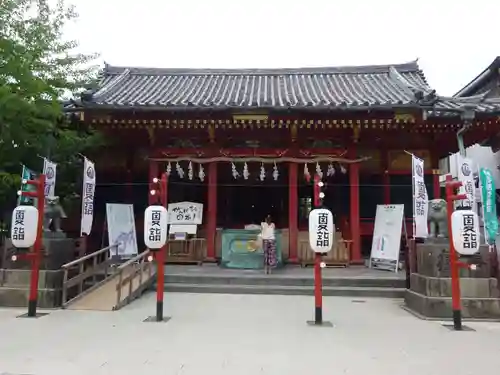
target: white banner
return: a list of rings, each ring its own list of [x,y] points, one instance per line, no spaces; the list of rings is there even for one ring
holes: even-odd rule
[[[412,171],[413,193],[413,238],[428,238],[428,210],[429,200],[424,178],[425,173],[424,164],[424,160],[412,155]]]
[[[202,224],[203,212],[203,204],[199,203],[184,201],[185,202],[169,203],[168,206],[168,223],[176,225],[185,225],[194,224],[198,225]]]
[[[118,251],[112,250],[111,255],[117,255],[123,258],[130,258],[138,254],[138,247],[137,243],[135,221],[133,204],[108,204],[106,206],[106,211],[107,225],[109,245],[118,244]]]
[[[46,177],[45,188],[44,190],[46,198],[49,195],[50,197],[55,196],[56,174],[57,164],[45,158],[44,159],[43,173]]]
[[[82,201],[81,224],[81,236],[86,235],[90,235],[92,227],[94,210],[94,197],[96,181],[96,176],[95,167],[94,163],[86,158],[84,160],[83,178]]]
[[[471,159],[458,155],[458,180],[462,182],[462,185],[459,190],[459,194],[467,194],[467,199],[460,201],[456,206],[469,207],[474,211],[477,211],[477,208],[475,204],[475,183],[473,173],[473,163]]]
[[[404,205],[400,204],[394,205],[377,205],[372,245],[370,259],[370,266],[393,269],[397,272],[399,259],[403,221],[404,219]]]

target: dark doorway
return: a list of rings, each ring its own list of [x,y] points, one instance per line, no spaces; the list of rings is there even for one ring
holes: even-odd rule
[[[279,175],[276,181],[273,177],[273,164],[265,164],[265,179],[261,182],[260,175],[261,163],[247,163],[249,174],[248,180],[243,178],[243,163],[234,163],[240,176],[235,179],[232,174],[232,168],[231,163],[221,164],[218,170],[218,225],[227,228],[240,228],[248,224],[260,224],[269,213],[278,227],[286,227],[288,223],[288,171],[284,164],[277,164]]]

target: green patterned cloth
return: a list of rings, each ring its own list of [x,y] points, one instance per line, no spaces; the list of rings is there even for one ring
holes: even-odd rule
[[[249,241],[255,241],[260,231],[258,230],[246,230],[228,229],[222,231],[222,237],[221,266],[236,269],[263,269],[264,257],[262,248],[255,250]],[[277,267],[283,264],[281,244],[281,230],[275,230],[276,242]]]

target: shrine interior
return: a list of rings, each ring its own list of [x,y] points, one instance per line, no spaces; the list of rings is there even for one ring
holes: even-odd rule
[[[261,163],[247,163],[249,175],[248,179],[244,179],[243,174],[244,163],[234,163],[239,175],[237,179],[233,178],[232,163],[220,163],[217,173],[217,227],[225,229],[240,229],[249,224],[259,224],[269,213],[278,228],[288,228],[288,169],[286,163],[277,163],[278,175],[277,182],[273,176],[273,163],[264,164],[266,175],[262,182],[260,178]],[[148,203],[147,169],[139,173],[135,173],[130,185],[123,185],[124,176],[104,175],[96,189],[96,217],[104,219],[106,203],[133,203],[138,219]],[[333,164],[334,172],[333,176],[327,176],[328,163],[321,163],[325,183],[323,204],[333,212],[336,224],[340,228],[346,221],[348,225],[350,199],[349,178],[349,168],[338,164]],[[202,181],[195,175],[191,181],[187,176],[188,162],[179,162],[186,174],[181,179],[173,167],[169,179],[168,202],[190,201],[204,203],[205,218],[207,214],[207,178]],[[381,174],[366,171],[360,175],[360,222],[373,222],[377,205],[383,200],[383,180]],[[304,177],[304,165],[300,165],[298,177],[298,225],[300,230],[307,230],[308,214],[312,207],[313,184]],[[390,180],[391,204],[404,204],[406,218],[410,218],[412,214],[411,187],[411,175],[391,175]],[[368,256],[373,236],[364,234],[362,238],[362,254]],[[432,197],[432,176],[428,175],[426,179],[427,188]],[[315,165],[309,163],[308,167],[311,175],[315,172]],[[127,201],[131,196],[133,201]]]

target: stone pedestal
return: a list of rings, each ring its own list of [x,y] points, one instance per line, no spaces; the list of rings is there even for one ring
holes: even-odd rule
[[[30,278],[31,274],[30,270],[20,269],[0,269],[1,286],[0,287],[0,307],[27,307],[27,303],[29,295]],[[38,302],[38,307],[43,308],[52,308],[61,306],[62,291],[62,271],[58,270],[41,270],[39,275]]]
[[[75,251],[76,247],[75,240],[67,237],[64,233],[46,232],[44,235],[42,249],[41,270],[59,270],[61,266],[75,259]],[[2,268],[17,269],[30,269],[31,265],[31,261],[22,258],[14,262],[10,261],[10,256],[8,256]],[[8,254],[12,255],[14,253],[19,254],[23,252],[23,250],[15,249],[14,250],[8,239],[6,246],[7,250],[11,249]]]
[[[405,295],[405,303],[407,308],[426,318],[451,319],[452,315],[451,294],[451,284],[449,260],[449,248],[447,240],[436,240],[416,245],[416,268],[417,272],[412,274],[410,280],[410,288]],[[477,264],[477,270],[460,269],[460,282],[462,302],[462,314],[463,318],[486,319],[500,319],[500,295],[496,279],[491,277],[491,266],[489,250],[487,246],[482,246],[478,254],[469,258],[460,258],[461,262]]]
[[[41,265],[40,270],[38,304],[39,308],[51,308],[61,306],[61,300],[63,272],[61,270],[62,265],[75,259],[75,239],[66,238],[65,233],[46,232],[44,234]],[[15,307],[23,307],[27,306],[29,291],[31,262],[29,260],[21,259],[14,262],[10,258],[13,253],[19,254],[21,251],[13,249],[8,242],[3,252],[7,251],[7,254],[3,255],[4,263],[0,272],[0,306]]]

